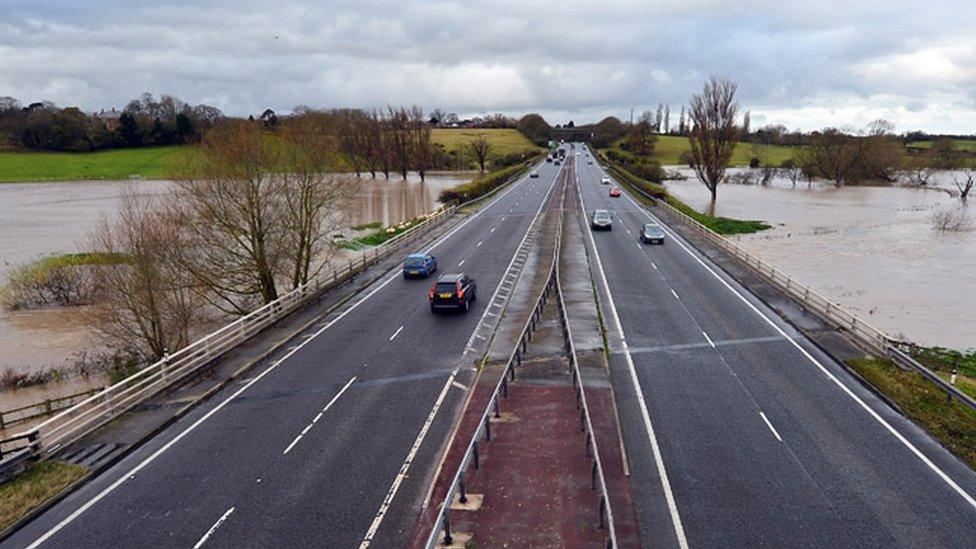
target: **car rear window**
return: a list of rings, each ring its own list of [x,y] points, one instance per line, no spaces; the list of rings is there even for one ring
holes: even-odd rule
[[[409,257],[405,259],[404,265],[408,267],[416,267],[423,266],[424,262],[424,258],[418,257]]]
[[[436,285],[436,293],[452,293],[455,291],[456,287],[455,283],[451,282],[438,282]]]

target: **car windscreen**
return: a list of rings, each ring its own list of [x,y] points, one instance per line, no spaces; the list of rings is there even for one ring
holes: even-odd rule
[[[407,257],[404,262],[404,267],[420,267],[424,265],[424,258],[420,257]]]
[[[663,234],[663,230],[659,226],[655,225],[645,225],[644,230],[645,234],[652,235],[659,235]]]
[[[456,289],[456,286],[454,282],[437,282],[435,293],[454,293]]]
[[[601,221],[605,221],[610,219],[610,215],[607,213],[602,212],[598,212],[594,215],[594,219]]]

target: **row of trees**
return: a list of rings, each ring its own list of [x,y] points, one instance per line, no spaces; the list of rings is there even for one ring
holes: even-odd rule
[[[172,96],[163,95],[158,99],[147,93],[132,101],[122,110],[88,114],[74,107],[60,108],[50,102],[36,102],[25,105],[13,97],[0,97],[0,141],[6,141],[8,147],[22,147],[33,150],[76,151],[88,151],[112,148],[194,143],[223,115],[218,108],[206,105],[192,106]]]
[[[272,139],[260,125],[239,120],[220,124],[205,136],[184,176],[179,176],[175,192],[164,197],[126,193],[116,218],[103,220],[92,235],[92,251],[127,260],[95,267],[95,286],[98,290],[96,326],[122,351],[135,351],[150,361],[189,343],[194,327],[216,313],[241,315],[278,298],[282,292],[306,283],[327,265],[335,250],[330,235],[341,225],[352,188],[349,179],[327,175],[338,152],[327,118],[315,112],[289,118]]]
[[[423,181],[428,172],[435,169],[464,169],[472,162],[484,172],[493,148],[485,135],[477,134],[466,142],[457,143],[450,151],[442,145],[433,141],[431,117],[427,116],[420,107],[390,106],[384,110],[338,109],[320,111],[304,107],[295,110],[299,116],[316,116],[321,118],[325,126],[330,128],[339,152],[357,176],[367,173],[374,177],[380,174],[387,178],[394,174],[406,179],[409,172],[415,171]],[[499,167],[524,160],[524,155],[517,154],[511,157],[495,158],[493,164]]]

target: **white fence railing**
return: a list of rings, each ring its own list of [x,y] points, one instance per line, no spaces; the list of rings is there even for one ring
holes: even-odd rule
[[[342,267],[320,275],[269,303],[205,336],[59,413],[26,432],[0,442],[15,448],[0,448],[5,453],[28,445],[32,437],[31,451],[47,455],[94,430],[211,363],[225,353],[326,291],[343,283],[400,248],[415,241],[441,222],[453,215],[458,206],[450,206],[433,213],[426,219],[378,246],[366,251]]]
[[[976,400],[946,381],[902,350],[909,345],[890,336],[809,287],[800,283],[770,263],[710,229],[678,209],[632,185],[627,186],[680,220],[692,230],[728,254],[742,262],[766,281],[783,292],[809,311],[817,315],[839,330],[847,333],[859,344],[878,355],[890,358],[901,367],[914,370],[930,380],[952,397],[956,398],[965,405],[976,410]]]
[[[406,245],[414,242],[452,216],[461,208],[489,198],[525,176],[526,170],[521,170],[487,194],[464,203],[447,206],[429,215],[421,222],[364,253],[339,269],[324,273],[275,300],[203,337],[178,351],[58,413],[37,426],[0,441],[0,471],[11,462],[22,460],[25,455],[31,458],[48,456],[205,367],[225,353],[326,291],[343,283]]]

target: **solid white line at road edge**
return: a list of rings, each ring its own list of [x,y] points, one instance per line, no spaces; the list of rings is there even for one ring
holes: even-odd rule
[[[653,428],[644,396],[624,334],[622,326],[608,283],[599,253],[592,235],[592,230],[587,232],[607,298],[607,302],[613,317],[621,343],[631,380],[634,386],[640,409],[642,418],[652,450],[671,518],[676,538],[681,549],[688,549],[688,544],[680,516],[668,477],[662,454]],[[575,169],[577,191],[580,205],[585,219],[585,205],[582,194],[577,171]]]
[[[286,448],[283,452],[284,456],[292,449],[330,408],[355,381],[358,376],[353,376],[342,388],[323,408],[315,417]]]
[[[310,342],[400,276],[400,273],[394,273],[366,295],[306,339],[292,349],[266,369],[194,422],[142,461],[51,528],[29,545],[26,549],[35,549],[125,482],[151,463],[233,400],[267,375]],[[496,204],[518,186],[528,180],[528,176],[524,177],[446,234],[435,241],[424,253],[428,253],[473,220]]]
[[[645,216],[661,225],[662,229],[669,233],[673,240],[700,265],[765,321],[776,331],[785,338],[825,375],[830,380],[906,447],[972,507],[976,509],[976,499],[967,492],[904,436],[842,382],[822,364],[766,315],[687,247],[681,241],[667,226],[638,203],[625,192],[624,196],[634,204]]]
[[[374,519],[361,544],[359,549],[366,549],[374,538],[402,483],[406,477],[413,460],[423,441],[447,394],[448,390],[453,384],[460,367],[455,367],[439,395],[401,468]],[[510,271],[532,228],[531,222],[515,250],[509,264],[506,268],[505,273]],[[548,190],[534,216],[533,221],[542,210],[550,193],[554,188],[561,172],[561,167],[549,187]],[[466,349],[471,346],[473,339],[478,335],[477,331],[490,311],[490,305],[481,316],[465,348]],[[490,301],[499,296],[502,281],[500,281]],[[435,474],[439,474],[444,454]],[[456,430],[455,429],[448,443],[449,448]],[[468,398],[473,394],[469,391]]]
[[[193,549],[198,549],[203,546],[208,539],[226,520],[234,511],[236,507],[232,507],[224,513],[211,527],[200,539],[194,546]]]
[[[394,334],[389,337],[389,341],[393,341],[401,332],[404,328],[403,324],[394,332]]]

